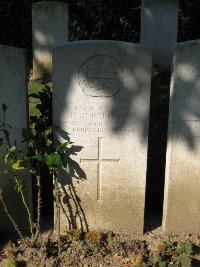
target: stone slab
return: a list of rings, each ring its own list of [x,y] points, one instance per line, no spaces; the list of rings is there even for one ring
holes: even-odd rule
[[[170,232],[174,233],[178,232],[187,233],[200,233],[200,183],[199,175],[200,171],[200,166],[199,162],[200,156],[200,74],[200,41],[198,40],[178,44],[175,48],[173,58],[173,70],[171,82],[170,96],[170,108],[167,151],[166,162],[165,190],[163,222],[163,228],[166,232]]]
[[[0,45],[0,118],[3,118],[2,104],[5,103],[8,107],[6,114],[7,123],[13,128],[9,129],[10,135],[11,145],[17,144],[17,146],[22,147],[21,140],[22,142],[22,128],[27,128],[28,122],[27,97],[27,80],[26,57],[25,50],[18,48],[9,47]],[[27,227],[27,217],[21,202],[19,194],[14,189],[15,184],[13,175],[3,174],[4,166],[2,159],[0,162],[0,186],[3,190],[4,199],[8,206],[10,213],[15,219],[17,224],[24,229]],[[26,195],[26,200],[32,212],[32,184],[30,176],[23,176],[25,181]],[[2,205],[0,202],[0,229],[10,230],[14,230],[8,219],[2,209]],[[2,152],[6,147],[2,146],[0,151]],[[3,137],[1,130],[0,132],[0,137]]]
[[[82,146],[73,158],[79,165],[76,173],[84,172],[86,177],[81,181],[67,177],[61,172],[60,179],[62,195],[61,230],[64,231],[70,228],[79,227],[85,230],[92,229],[111,230],[130,233],[143,233],[147,154],[148,125],[151,75],[151,51],[143,46],[130,43],[111,41],[82,41],[67,43],[66,45],[55,47],[53,53],[53,112],[54,124],[60,126],[63,131],[58,137],[59,141],[64,141],[63,137],[68,135],[76,146]]]
[[[159,65],[159,70],[170,70],[172,51],[173,45],[177,42],[178,20],[178,0],[142,0],[141,19],[141,32],[140,43],[148,46],[152,48],[154,52],[153,55],[153,64]]]
[[[55,1],[45,1],[41,2],[37,2],[32,4],[32,34],[33,56],[33,73],[32,80],[43,80],[47,81],[51,80],[52,70],[52,46],[68,41],[68,4],[63,2]]]

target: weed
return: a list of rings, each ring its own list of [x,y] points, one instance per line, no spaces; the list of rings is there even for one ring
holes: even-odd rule
[[[191,243],[185,242],[182,242],[178,243],[178,244],[175,251],[177,251],[175,252],[179,254],[183,253],[188,254],[192,254],[193,252],[192,246]]]
[[[157,250],[156,252],[150,252],[149,257],[145,259],[146,258],[142,258],[140,254],[134,256],[131,261],[132,265],[129,267],[191,267],[191,262],[190,255],[193,251],[192,246],[193,245],[187,242],[181,242],[177,244],[177,245],[170,240],[167,240],[163,242],[158,243]]]
[[[5,259],[3,263],[3,267],[17,267],[17,264],[15,260],[11,258],[7,259]]]
[[[101,239],[102,236],[100,232],[94,231],[88,231],[90,232],[86,233],[85,238],[86,241],[90,241],[91,243],[96,244],[96,245],[100,243]]]
[[[57,131],[58,127],[52,126],[52,120],[51,91],[49,87],[45,86],[42,92],[33,93],[29,96],[39,100],[40,102],[36,107],[40,112],[40,117],[34,116],[30,117],[30,128],[22,130],[23,141],[28,145],[29,151],[22,151],[18,149],[16,145],[11,145],[10,138],[10,134],[11,126],[6,121],[6,113],[8,106],[4,102],[2,105],[3,117],[0,121],[0,131],[2,131],[4,136],[0,140],[0,146],[6,143],[6,152],[1,153],[1,158],[11,167],[17,190],[20,193],[23,204],[27,212],[32,243],[36,241],[40,233],[41,203],[41,167],[46,165],[46,167],[52,175],[54,182],[54,193],[56,205],[56,221],[58,237],[58,243],[60,243],[60,203],[59,182],[57,173],[60,166],[69,176],[74,174],[70,172],[75,170],[71,166],[72,161],[70,157],[70,150],[74,144],[70,141],[67,141],[63,143],[59,143],[53,147],[52,144],[52,139],[53,131]],[[20,171],[25,171],[30,174],[35,174],[37,181],[37,216],[35,233],[33,227],[32,216],[24,196],[24,182],[22,178],[20,178]],[[3,205],[4,210],[13,224],[20,237],[23,239],[23,236],[14,220],[10,215],[6,205],[3,199],[3,193],[1,190],[0,199]],[[9,172],[10,168],[5,171]]]

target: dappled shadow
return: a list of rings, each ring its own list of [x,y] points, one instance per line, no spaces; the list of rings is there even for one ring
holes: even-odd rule
[[[54,107],[55,117],[55,124],[59,123],[62,129],[67,128],[70,134],[74,134],[71,129],[76,131],[75,127],[68,127],[66,115],[69,109],[68,102],[68,98],[73,98],[75,106],[73,112],[87,113],[89,117],[83,119],[92,121],[105,120],[102,131],[112,131],[113,135],[117,135],[126,130],[132,122],[135,133],[142,142],[147,142],[148,126],[150,86],[151,66],[150,50],[136,44],[112,41],[81,41],[79,42],[72,42],[65,44],[69,49],[69,54],[74,49],[74,51],[82,51],[81,59],[77,62],[78,58],[74,58],[76,53],[72,52],[73,56],[68,58],[68,66],[70,66],[70,71],[67,70],[66,62],[64,60],[54,63],[54,72],[59,68],[59,76],[65,73],[66,78],[59,82],[54,79],[54,87],[63,89],[59,97],[59,107]],[[82,104],[81,96],[83,92],[88,96],[88,107],[86,102]],[[83,134],[87,134],[88,127],[86,125],[86,129],[83,129]],[[83,55],[85,50],[91,50],[95,51],[90,53],[87,51],[85,56]],[[58,101],[58,96],[54,95],[55,101]],[[99,109],[95,109],[99,102]],[[93,98],[94,106],[91,105]],[[66,101],[60,101],[62,99],[66,99]]]
[[[126,227],[132,229],[132,218],[128,215],[129,209],[122,208],[125,203],[129,205],[132,213],[137,217],[141,216],[140,206],[142,209],[145,188],[148,134],[148,125],[150,94],[151,72],[151,53],[149,49],[136,44],[112,41],[82,41],[68,43],[60,49],[56,47],[53,56],[53,104],[54,124],[70,134],[71,140],[84,146],[83,150],[77,154],[77,160],[86,173],[87,182],[83,182],[83,187],[73,183],[82,201],[87,220],[90,228],[99,227],[110,224],[106,221],[118,220],[119,223],[115,223],[116,227]],[[72,195],[74,193],[73,188],[67,185],[67,175],[61,174],[61,181]],[[119,214],[123,211],[129,217],[125,222]],[[104,218],[103,210],[111,210],[111,205],[113,210],[108,212],[108,220]],[[60,136],[59,141],[64,142],[64,136]],[[138,227],[142,229],[142,221]],[[137,155],[132,153],[135,148]],[[131,201],[127,198],[132,194]],[[134,202],[137,198],[137,208]],[[144,165],[139,162],[138,157]],[[117,200],[116,205],[113,199]]]
[[[188,149],[195,151],[198,146],[198,138],[200,138],[200,122],[200,93],[199,88],[200,82],[199,73],[200,65],[196,55],[194,53],[193,48],[190,42],[191,47],[189,53],[191,54],[185,58],[184,54],[181,55],[181,48],[177,53],[174,59],[174,64],[175,66],[172,75],[172,80],[171,85],[172,89],[170,98],[171,98],[170,120],[173,125],[171,129],[169,138],[173,139],[180,140],[187,145]]]
[[[101,154],[102,144],[106,141],[101,142],[102,138],[109,137],[118,138],[119,142],[123,144],[122,137],[129,140],[129,146],[133,144],[138,148],[137,154],[129,154],[132,159],[132,166],[137,165],[137,157],[141,162],[144,158],[140,155],[142,144],[146,146],[143,155],[147,153],[148,122],[149,110],[149,105],[151,67],[150,51],[145,48],[138,45],[111,41],[83,41],[81,42],[71,42],[62,47],[55,48],[55,55],[54,69],[55,75],[53,81],[54,87],[57,93],[54,94],[54,123],[69,132],[75,143],[83,143],[85,150],[89,151],[89,155],[84,158],[80,158],[80,162],[84,161],[89,161],[101,167]],[[175,78],[179,85],[179,89],[172,90],[171,95],[171,101],[175,101],[179,109],[178,113],[173,114],[174,120],[179,122],[174,131],[169,131],[169,139],[180,139],[187,145],[189,149],[195,152],[198,146],[193,127],[187,120],[199,120],[200,116],[198,109],[199,97],[198,86],[199,82],[197,68],[182,59],[179,63],[179,71],[187,72],[182,76],[184,81],[180,81],[179,73]],[[145,163],[140,168],[141,174],[138,178],[138,183],[145,182],[146,168]],[[177,99],[177,90],[181,91],[181,87],[185,87],[185,92]],[[119,152],[123,158],[128,148]],[[196,69],[192,73],[192,79],[187,73],[191,74],[192,67]],[[106,151],[114,145],[110,142]],[[96,172],[97,180],[100,176],[100,172]],[[195,84],[195,90],[188,90]],[[96,146],[97,141],[93,142],[98,137],[98,146]],[[121,180],[125,183],[123,174]],[[180,68],[186,64],[187,68]],[[120,157],[115,157],[115,160],[120,159]],[[59,72],[55,73],[59,66]],[[127,184],[127,190],[131,186]],[[67,61],[63,60],[66,55]],[[128,169],[132,175],[134,173]],[[85,169],[88,172],[89,167]],[[136,152],[132,149],[132,153]],[[97,200],[100,200],[97,195]]]
[[[50,54],[52,52],[48,52],[49,54],[48,53],[47,57],[49,57],[49,61],[48,59],[43,59],[43,62],[42,59],[39,60],[36,54],[34,54],[33,59],[33,81],[36,82],[46,83],[51,82],[52,78],[52,69],[51,56]],[[45,50],[44,53],[46,52],[47,53]],[[45,64],[46,62],[46,66]]]
[[[87,178],[85,173],[77,162],[71,159],[69,162],[70,166],[70,174],[67,174],[62,170],[59,171],[59,180],[61,196],[61,207],[63,214],[61,217],[61,223],[65,225],[64,226],[65,230],[70,229],[68,230],[80,228],[82,232],[83,231],[88,231],[88,225],[84,210],[82,206],[80,197],[79,197],[75,187],[75,184],[82,183],[80,182]],[[76,147],[73,148],[76,150]]]
[[[87,220],[83,209],[81,204],[81,200],[78,196],[72,179],[70,179],[71,181],[70,183],[64,184],[61,183],[61,187],[63,195],[61,205],[62,210],[66,220],[65,221],[66,229],[72,230],[73,229],[79,229],[82,231],[87,231],[89,230]]]
[[[82,231],[88,231],[88,225],[87,221],[81,202],[81,200],[76,190],[75,185],[86,179],[86,174],[80,166],[75,160],[71,159],[71,156],[75,156],[81,151],[83,147],[81,146],[72,145],[69,149],[67,155],[67,161],[69,165],[70,172],[68,173],[61,168],[58,173],[59,177],[60,202],[62,214],[61,217],[61,222],[63,226],[62,229],[66,230],[79,229]],[[67,141],[71,141],[68,133],[60,129],[57,132],[57,134]]]
[[[52,47],[57,44],[64,42],[68,40],[68,8],[67,4],[63,2],[52,1],[44,2],[39,2],[33,3],[32,8],[32,32],[33,54],[33,80],[39,80],[46,83],[51,81],[52,75]]]

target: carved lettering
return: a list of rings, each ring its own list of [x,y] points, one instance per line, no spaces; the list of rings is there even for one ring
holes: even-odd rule
[[[86,95],[94,97],[110,97],[116,95],[121,88],[123,84],[124,79],[123,74],[123,70],[121,64],[114,58],[108,55],[96,55],[89,58],[84,62],[80,68],[78,78],[79,85],[82,90]]]
[[[117,112],[112,112],[112,106],[105,105],[97,106],[90,106],[78,105],[73,107],[74,112],[70,112],[70,113],[66,115],[64,120],[56,123],[59,127],[68,131],[68,132],[81,133],[81,132],[86,133],[104,133],[116,130],[113,126],[113,122],[117,121],[119,123],[125,123],[123,130],[128,133],[133,132],[135,127],[135,122],[129,121],[129,123],[125,122],[130,115],[128,111],[126,106],[122,106]]]

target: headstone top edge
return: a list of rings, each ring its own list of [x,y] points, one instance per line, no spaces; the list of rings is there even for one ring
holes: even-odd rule
[[[79,41],[71,41],[62,43],[58,45],[53,46],[53,49],[66,48],[66,47],[75,46],[92,45],[119,45],[137,47],[148,51],[148,49],[150,53],[152,50],[151,48],[145,45],[137,43],[126,42],[122,41],[110,40],[83,40]]]
[[[174,44],[174,49],[176,49],[180,47],[185,47],[191,45],[196,45],[194,44],[199,45],[200,45],[200,39],[195,39],[197,40],[192,40],[181,42],[177,42],[179,43]]]
[[[157,5],[162,4],[167,5],[171,4],[169,5],[173,4],[177,6],[179,4],[179,0],[142,0],[142,5],[144,8],[144,5],[154,5],[159,4]]]
[[[43,5],[47,5],[45,4],[52,5],[53,6],[58,4],[63,5],[68,5],[68,3],[61,1],[40,1],[32,3],[32,7],[34,6]]]
[[[25,53],[26,51],[26,49],[12,46],[6,45],[4,45],[0,44],[0,50],[5,49],[5,50],[9,50],[15,52],[15,51],[18,52]]]

